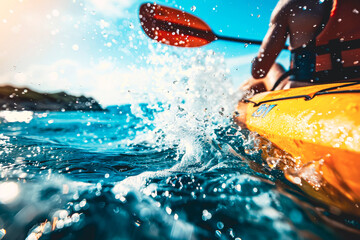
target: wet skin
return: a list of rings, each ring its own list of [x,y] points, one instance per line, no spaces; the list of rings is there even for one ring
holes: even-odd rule
[[[280,0],[272,13],[268,31],[264,39],[257,56],[254,60],[252,66],[252,74],[253,78],[243,85],[247,91],[251,89],[256,92],[260,92],[266,90],[270,90],[279,76],[285,71],[281,66],[274,64],[277,57],[283,48],[288,37],[290,42],[290,49],[295,49],[301,47],[310,43],[322,30],[324,21],[329,17],[329,8],[331,8],[332,1],[326,1],[322,3],[318,0]],[[307,83],[301,83],[285,81],[277,88],[280,89],[310,85]]]

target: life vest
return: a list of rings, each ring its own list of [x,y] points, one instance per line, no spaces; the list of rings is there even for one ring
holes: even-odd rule
[[[360,0],[333,0],[333,4],[328,21],[323,30],[318,34],[316,38],[305,47],[292,50],[291,57],[291,67],[292,75],[291,80],[297,81],[316,82],[331,82],[355,79],[360,81]]]

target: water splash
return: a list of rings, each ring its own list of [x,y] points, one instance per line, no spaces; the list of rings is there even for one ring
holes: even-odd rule
[[[211,51],[186,52],[181,54],[168,52],[165,46],[165,51],[159,54],[159,49],[153,49],[153,54],[146,59],[152,67],[149,74],[153,77],[153,85],[151,89],[147,89],[147,101],[154,102],[160,102],[163,104],[165,111],[159,112],[152,123],[155,127],[152,133],[156,142],[169,146],[177,146],[179,156],[184,154],[182,161],[192,163],[200,162],[202,150],[201,142],[205,139],[211,140],[216,137],[214,130],[226,125],[231,121],[233,109],[241,93],[235,92],[227,71],[223,56],[217,54]]]

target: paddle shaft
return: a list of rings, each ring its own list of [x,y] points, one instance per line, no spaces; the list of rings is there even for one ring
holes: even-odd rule
[[[261,45],[262,43],[262,41],[256,40],[245,39],[241,38],[237,38],[224,36],[216,35],[217,40],[223,40],[227,41],[238,42],[248,44]],[[289,46],[285,45],[283,49],[285,50],[289,50]]]

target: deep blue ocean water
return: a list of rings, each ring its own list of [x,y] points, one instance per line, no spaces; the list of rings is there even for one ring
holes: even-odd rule
[[[151,105],[142,104],[109,107],[107,112],[60,112],[46,113],[20,112],[1,112],[0,117],[0,230],[0,239],[43,239],[238,239],[342,239],[359,237],[351,233],[350,228],[357,228],[353,218],[332,218],[321,205],[304,196],[296,186],[286,181],[280,172],[270,170],[263,165],[260,152],[252,148],[253,141],[246,131],[241,130],[228,121],[221,124],[201,119],[194,120],[202,123],[192,128],[183,124],[182,120],[191,121],[182,110],[176,112],[176,118],[172,122],[167,114],[171,107],[159,104]],[[164,118],[170,122],[164,125]]]

